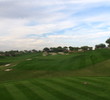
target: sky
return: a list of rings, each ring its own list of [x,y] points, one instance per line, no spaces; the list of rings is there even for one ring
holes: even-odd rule
[[[68,46],[80,47],[81,46],[86,46],[86,45],[94,47],[96,44],[105,43],[105,42],[110,36],[110,0],[0,0],[0,51],[13,50],[28,50],[35,49],[40,50],[46,47]]]

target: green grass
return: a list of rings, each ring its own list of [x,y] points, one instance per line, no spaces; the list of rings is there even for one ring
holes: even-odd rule
[[[5,63],[5,64],[0,66],[0,82],[17,81],[26,79],[37,78],[53,77],[72,76],[110,76],[110,71],[109,73],[110,67],[110,50],[108,49],[102,49],[98,50],[79,53],[75,53],[68,55],[60,55],[43,57],[41,54],[35,54],[37,53],[31,54],[25,54],[20,56],[14,57],[8,57],[0,58],[0,62]],[[13,70],[9,72],[5,72],[4,70],[8,68],[12,68]],[[3,66],[8,62],[12,63],[11,64],[11,66],[7,67]],[[33,60],[26,60],[30,58]]]
[[[28,80],[23,81],[15,82],[4,83],[0,84],[0,96],[1,100],[110,100],[110,95],[109,97],[110,89],[110,77],[65,77],[61,78],[44,78]],[[84,84],[84,82],[87,82],[87,84]]]
[[[40,70],[55,71],[60,71],[75,70],[84,68],[95,64],[106,60],[109,59],[110,59],[110,50],[106,49],[101,49],[103,50],[98,50],[85,52],[81,53],[76,53],[69,55],[64,55],[48,56],[46,57],[40,56],[37,58],[33,58],[33,59],[29,61],[25,61],[21,62],[14,67],[15,69],[24,70]]]
[[[24,54],[13,57],[0,57],[0,65],[3,65],[3,62],[5,64],[9,63],[13,63],[17,64],[23,61],[24,61],[29,58],[33,58],[36,57],[41,56],[41,53],[26,53],[28,54]]]
[[[110,100],[110,94],[109,96],[110,90],[110,71],[110,50],[108,49],[101,49],[99,50],[91,51],[79,53],[75,53],[68,55],[60,55],[43,57],[42,55],[38,53],[39,54],[33,53],[35,54],[24,54],[20,56],[12,57],[0,57],[0,99],[3,100]],[[9,72],[3,71],[8,68],[12,68],[13,70]],[[10,62],[11,66],[6,67],[5,64],[9,64]],[[33,59],[31,60],[26,60],[28,59]]]

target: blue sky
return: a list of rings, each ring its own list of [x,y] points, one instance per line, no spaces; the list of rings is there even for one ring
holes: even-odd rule
[[[110,0],[0,0],[0,50],[22,50],[29,49],[27,50],[34,49],[41,49],[45,47],[67,46],[79,46],[79,47],[84,45],[93,46],[93,48],[96,44],[103,43],[107,40],[106,39],[110,37]]]

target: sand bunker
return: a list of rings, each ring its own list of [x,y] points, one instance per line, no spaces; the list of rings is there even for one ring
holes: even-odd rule
[[[29,61],[29,60],[33,60],[31,59],[25,59]]]
[[[12,64],[6,64],[5,66],[7,67],[11,65]]]
[[[83,82],[84,85],[87,85],[89,83],[87,82]]]
[[[9,72],[7,71],[12,71],[12,69],[7,69],[3,70],[6,71]]]

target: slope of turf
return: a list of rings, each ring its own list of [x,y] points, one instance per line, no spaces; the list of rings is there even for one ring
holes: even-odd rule
[[[16,64],[20,62],[24,61],[29,58],[32,58],[37,56],[41,56],[41,53],[26,53],[28,54],[24,54],[16,56],[4,57],[6,56],[0,57],[0,65],[3,65],[9,63],[15,63]]]
[[[60,55],[43,57],[41,54],[27,54],[15,57],[6,57],[0,58],[0,99],[3,100],[110,100],[110,94],[109,96],[110,90],[110,77],[103,77],[106,76],[110,76],[110,71],[109,73],[110,67],[110,50],[106,49],[101,49],[99,50],[91,51],[79,53],[75,53],[68,55]],[[13,70],[8,72],[4,71],[4,70],[8,68],[12,68]],[[5,64],[7,64],[8,63],[12,64],[11,65],[11,66],[6,67]],[[86,77],[88,76],[95,76],[93,77]],[[96,76],[100,76],[101,77],[96,77]]]
[[[61,78],[47,78],[35,79],[22,81],[11,83],[6,83],[0,84],[0,99],[3,100],[110,100],[110,94],[109,96],[110,90],[110,77],[65,77]],[[86,85],[85,83],[86,81]]]
[[[43,78],[47,77],[51,77],[74,76],[110,76],[110,71],[109,73],[110,67],[110,50],[106,49],[101,49],[99,50],[86,52],[80,53],[75,53],[68,55],[60,55],[43,57],[41,54],[27,54],[15,57],[8,57],[0,58],[0,62],[4,63],[9,62],[11,63],[11,66],[6,67],[3,65],[0,66],[0,82],[16,81],[21,80],[35,78],[39,78],[43,77]],[[3,70],[7,69],[8,68],[12,68],[12,71],[7,72]],[[27,59],[31,59],[32,60],[27,60]],[[13,65],[17,64],[16,65],[16,66]]]
[[[110,50],[106,49],[101,49],[99,50],[91,51],[79,53],[75,53],[68,55],[64,55],[48,56],[46,57],[40,56],[29,61],[24,61],[20,63],[14,67],[15,69],[28,70],[45,70],[54,71],[71,70],[75,70],[84,68],[88,66],[93,65],[100,62],[104,61],[108,59],[110,59]]]

